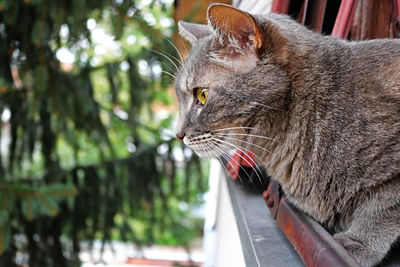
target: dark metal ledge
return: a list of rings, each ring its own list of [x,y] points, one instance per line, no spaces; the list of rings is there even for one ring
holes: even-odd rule
[[[231,178],[226,176],[228,190],[235,216],[242,246],[246,266],[275,266],[283,267],[312,266],[336,267],[341,266],[361,266],[333,238],[320,224],[288,203],[285,196],[281,194],[278,183],[271,180],[264,194],[265,203],[259,189],[252,179],[239,181],[235,181]],[[400,266],[400,246],[395,246],[379,267],[391,267]],[[252,174],[252,170],[248,169],[248,173]],[[265,189],[265,184],[260,186]]]
[[[274,267],[278,266],[289,267],[304,266],[304,264],[288,240],[278,226],[270,212],[267,208],[260,193],[249,190],[239,182],[235,182],[231,178],[227,177],[227,185],[235,216],[243,249],[246,266]]]

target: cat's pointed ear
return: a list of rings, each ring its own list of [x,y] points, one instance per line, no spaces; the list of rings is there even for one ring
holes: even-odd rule
[[[194,45],[197,41],[199,39],[206,36],[211,34],[209,27],[207,25],[192,23],[185,22],[183,21],[179,21],[178,24],[178,29],[179,35],[187,41],[192,45]]]
[[[251,47],[256,50],[260,49],[263,45],[263,37],[262,32],[255,20],[251,15],[243,11],[237,9],[231,6],[223,4],[213,4],[209,6],[207,13],[208,20],[210,24],[217,34],[222,35],[221,37],[236,40],[240,48],[247,48]]]

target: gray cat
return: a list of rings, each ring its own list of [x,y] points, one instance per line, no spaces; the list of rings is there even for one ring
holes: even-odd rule
[[[179,22],[179,32],[193,46],[185,62],[176,75],[175,86],[179,101],[180,114],[177,129],[177,136],[200,156],[218,157],[239,150],[253,151],[259,163],[265,165],[271,177],[280,183],[290,202],[325,226],[342,246],[364,266],[371,266],[380,262],[400,235],[400,41],[386,39],[369,41],[351,42],[317,34],[309,30],[283,15],[254,16],[226,5],[216,4],[210,6],[207,13],[209,25]]]

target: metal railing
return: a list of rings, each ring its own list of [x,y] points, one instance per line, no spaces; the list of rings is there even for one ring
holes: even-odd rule
[[[263,176],[264,180],[261,184],[253,169],[241,166],[239,173],[240,179],[235,180],[226,175],[228,190],[235,216],[243,251],[246,266],[315,266],[333,267],[342,266],[361,266],[347,252],[344,248],[334,240],[331,234],[322,227],[319,223],[290,204],[282,192],[278,183]],[[400,266],[400,246],[395,246],[386,258],[379,266],[384,267]],[[260,193],[266,188],[263,195]]]

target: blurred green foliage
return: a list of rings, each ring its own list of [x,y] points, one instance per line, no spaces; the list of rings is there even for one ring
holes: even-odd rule
[[[191,216],[191,210],[201,204],[201,196],[206,189],[202,163],[173,138],[171,128],[173,117],[166,107],[172,103],[168,88],[173,80],[170,76],[178,62],[179,55],[169,40],[175,30],[171,15],[173,6],[171,1],[151,0],[133,1],[115,0],[0,0],[0,112],[1,116],[0,139],[0,266],[79,266],[80,242],[101,239],[105,242],[115,239],[132,242],[140,246],[155,243],[190,246],[191,240],[201,232],[201,221]]]

